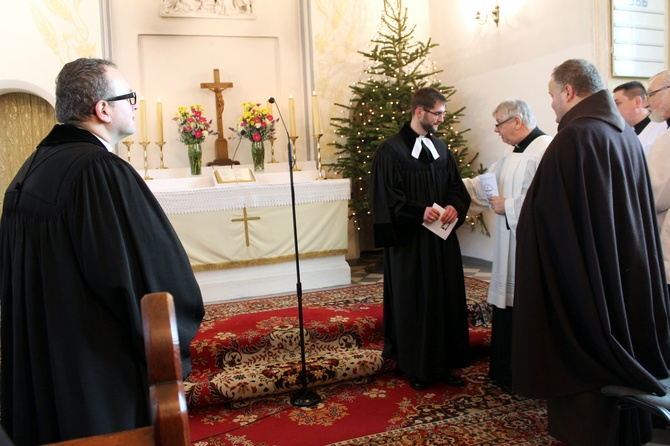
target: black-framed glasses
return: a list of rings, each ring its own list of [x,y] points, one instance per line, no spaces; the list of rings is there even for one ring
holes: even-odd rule
[[[109,98],[103,99],[104,101],[109,102],[123,100],[128,100],[131,106],[136,104],[136,94],[135,92],[131,92],[126,94]]]
[[[516,118],[516,116],[512,116],[512,117],[506,119],[499,123],[497,123],[495,124],[495,128],[498,128],[507,122],[508,122]]]
[[[652,91],[647,92],[647,98],[649,98],[655,94],[662,91],[667,89],[670,88],[670,85],[668,85]]]
[[[428,110],[424,108],[421,109],[428,113],[429,113],[437,117],[441,117],[444,118],[447,114],[447,112],[446,111],[442,112],[436,112]]]

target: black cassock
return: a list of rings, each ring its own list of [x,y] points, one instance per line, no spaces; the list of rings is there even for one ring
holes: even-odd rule
[[[559,125],[557,134],[545,152],[526,197],[518,222],[512,364],[514,390],[526,396],[548,399],[549,433],[570,445],[613,445],[617,429],[616,401],[599,395],[603,385],[624,384],[652,392],[665,393],[656,378],[667,378],[670,361],[670,339],[668,312],[668,293],[651,186],[642,146],[631,128],[626,126],[606,89],[585,99],[565,114]],[[627,444],[626,439],[620,436],[618,444]]]
[[[108,150],[93,134],[70,125],[57,125],[23,166],[5,193],[0,232],[1,328],[2,340],[1,411],[2,425],[17,445],[37,444],[133,428],[150,424],[141,316],[139,301],[146,293],[167,291],[174,295],[184,375],[190,374],[190,343],[197,331],[204,313],[202,298],[185,251],[156,199],[132,166]]]
[[[464,280],[461,254],[455,228],[445,241],[422,226],[425,208],[436,203],[444,208],[451,204],[458,212],[457,228],[463,223],[470,203],[470,198],[462,182],[457,164],[443,142],[431,137],[439,156],[437,160],[424,148],[418,160],[410,155],[417,136],[407,122],[400,132],[381,144],[374,156],[371,180],[371,204],[376,245],[384,248],[384,357],[397,359],[399,368],[409,375],[426,382],[445,379],[452,368],[466,366],[469,361],[469,342]]]

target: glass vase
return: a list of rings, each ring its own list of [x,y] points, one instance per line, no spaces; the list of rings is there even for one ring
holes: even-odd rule
[[[188,153],[191,175],[201,175],[202,153],[200,143],[195,143],[193,144],[188,144]]]
[[[254,172],[264,172],[264,160],[265,154],[263,141],[252,141],[251,151],[254,168]]]

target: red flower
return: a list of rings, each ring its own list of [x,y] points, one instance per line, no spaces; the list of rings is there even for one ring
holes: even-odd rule
[[[194,132],[194,136],[199,139],[200,138],[201,138],[203,134],[201,130],[197,130]]]
[[[253,136],[253,140],[257,142],[260,141],[261,141],[261,135],[258,133],[254,133]]]
[[[188,117],[187,120],[189,122],[195,122],[195,119],[192,117]]]
[[[267,120],[269,121],[273,121],[274,119],[272,115],[268,114],[266,117]]]

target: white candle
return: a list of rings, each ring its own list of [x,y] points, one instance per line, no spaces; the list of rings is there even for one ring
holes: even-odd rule
[[[312,102],[313,124],[313,128],[314,136],[316,137],[321,134],[321,119],[319,106],[318,97],[314,91],[312,94]]]
[[[273,114],[273,110],[272,103],[268,101],[267,104],[268,114],[271,115]]]
[[[296,134],[295,113],[295,109],[294,100],[291,94],[288,101],[289,107],[289,112],[290,136],[295,138]]]
[[[156,104],[157,122],[157,142],[163,142],[163,121],[162,104],[160,100],[160,98],[159,97]]]
[[[146,112],[145,101],[142,96],[140,99],[140,108],[139,106],[140,114],[140,118],[141,138],[141,142],[147,142],[146,125]]]

